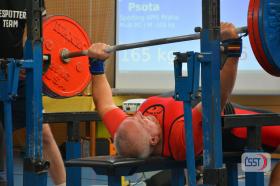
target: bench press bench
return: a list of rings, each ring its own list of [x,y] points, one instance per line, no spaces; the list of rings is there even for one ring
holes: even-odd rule
[[[98,156],[94,157],[89,157],[70,160],[65,162],[65,165],[69,167],[90,167],[99,175],[108,175],[108,186],[121,186],[121,176],[129,176],[135,173],[160,170],[171,169],[172,171],[172,185],[184,185],[184,169],[186,165],[185,161],[176,161],[170,158],[158,157],[150,157],[146,159],[126,158],[118,156]],[[270,126],[279,124],[280,114],[256,114],[254,115],[227,115],[222,117],[223,128],[228,129],[238,127],[248,127],[247,149],[260,151],[261,141],[260,134],[262,126]],[[224,152],[223,156],[227,171],[227,175],[222,175],[219,177],[212,176],[217,174],[210,171],[204,172],[204,177],[211,178],[214,184],[219,179],[226,179],[229,186],[234,186],[238,185],[238,166],[237,164],[241,162],[241,156],[243,152]],[[263,181],[259,179],[255,179],[256,174],[246,174],[246,184],[247,182],[247,176],[249,181]],[[197,159],[196,163],[202,166],[202,157]],[[67,183],[67,185],[71,185],[71,183]]]
[[[93,169],[97,175],[108,175],[108,186],[121,186],[121,176],[130,176],[136,173],[146,172],[151,171],[164,170],[171,169],[172,175],[172,185],[176,186],[180,185],[184,185],[184,169],[186,165],[185,161],[177,161],[170,158],[163,157],[159,156],[155,156],[149,157],[145,159],[129,158],[118,156],[106,156],[99,156],[83,158],[75,159],[67,161],[65,165],[69,167],[88,167]],[[224,162],[228,165],[240,163],[240,159],[242,152],[225,152],[224,155]],[[202,157],[198,157],[196,161],[196,165],[202,165]],[[207,176],[211,176],[210,174]]]

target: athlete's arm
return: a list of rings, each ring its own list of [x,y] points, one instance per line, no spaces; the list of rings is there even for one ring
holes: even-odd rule
[[[92,79],[92,85],[93,99],[96,108],[101,117],[103,118],[104,114],[109,111],[118,107],[114,104],[112,97],[112,92],[109,84],[105,75],[103,74],[101,75],[94,75]]]
[[[101,117],[103,118],[104,114],[109,111],[113,109],[117,108],[113,101],[111,88],[109,84],[105,75],[106,74],[102,74],[100,75],[93,75],[92,80],[92,90],[93,94],[92,95],[94,103],[97,110]],[[88,55],[93,58],[105,60],[109,57],[109,54],[105,52],[105,50],[108,46],[108,45],[101,43],[97,43],[90,46]]]
[[[233,89],[235,82],[237,73],[238,63],[239,58],[235,57],[231,57],[229,58],[228,58],[220,73],[221,87],[221,109],[222,111]],[[233,24],[229,23],[222,23],[221,26],[221,40],[224,40],[238,38],[238,35],[236,29]]]
[[[239,58],[233,57],[235,58],[231,57],[227,59],[225,64],[220,72],[221,90],[221,109],[222,111],[233,89],[235,83],[237,72],[238,62]],[[229,23],[222,23],[221,26],[221,40],[223,40],[237,38],[238,36],[236,29],[233,24]],[[202,111],[202,107],[201,103],[196,106],[196,108],[200,111]]]

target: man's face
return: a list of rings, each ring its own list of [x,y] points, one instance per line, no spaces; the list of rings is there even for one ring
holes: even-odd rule
[[[155,118],[156,117],[150,116],[143,116],[141,112],[137,112],[133,117],[134,120],[139,121],[134,123],[137,123],[139,125],[147,132],[151,135],[153,136],[154,135],[160,135],[161,133],[161,128],[159,124]]]
[[[120,142],[119,147],[119,153],[120,153],[125,156],[132,157],[147,157],[152,153],[151,149],[151,145],[152,146],[158,145],[161,140],[161,127],[153,116],[143,116],[140,112],[135,114],[135,115],[131,117],[127,117],[123,122],[118,131],[117,137],[118,136],[123,136],[119,142]],[[118,141],[118,139],[114,140]],[[129,147],[128,149],[128,145],[129,143]]]

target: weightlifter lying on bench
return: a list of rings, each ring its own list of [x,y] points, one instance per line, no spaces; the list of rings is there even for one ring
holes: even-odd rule
[[[120,109],[113,102],[111,89],[107,81],[106,76],[102,73],[103,65],[102,61],[96,61],[90,64],[90,70],[93,75],[93,99],[98,112],[102,118],[105,125],[113,138],[118,153],[123,156],[144,158],[153,155],[161,155],[167,157],[172,157],[177,160],[183,160],[186,156],[184,127],[183,106],[182,102],[175,101],[172,97],[152,97],[147,99],[141,106],[139,111],[133,116],[128,116]],[[223,68],[220,73],[221,77],[221,107],[224,108],[233,88],[236,77],[238,62],[238,58],[228,58]],[[192,109],[195,154],[200,155],[203,149],[202,130],[202,108],[200,102]],[[106,44],[98,43],[92,45],[89,50],[89,56],[93,58],[103,60],[107,59],[110,56],[104,51],[107,46]],[[221,39],[224,40],[238,37],[235,27],[229,23],[223,23],[221,26]],[[274,143],[271,143],[273,140],[267,132],[271,132],[271,127],[264,127],[261,134],[267,138],[262,140],[265,145],[274,147],[279,144],[280,139]],[[230,132],[233,136],[243,139],[246,134],[245,129],[235,129]],[[280,127],[275,129],[279,131]]]

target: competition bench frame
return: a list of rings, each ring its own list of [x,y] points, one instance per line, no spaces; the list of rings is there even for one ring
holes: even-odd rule
[[[94,157],[90,157],[69,160],[64,164],[68,167],[90,167],[99,175],[108,175],[108,186],[121,186],[121,176],[130,176],[136,173],[150,171],[171,169],[172,173],[172,186],[183,186],[185,177],[184,172],[186,165],[185,161],[178,161],[168,158],[158,156],[154,157],[150,157],[146,159],[126,158],[118,156],[98,156]],[[274,126],[279,125],[280,118],[280,114],[255,114],[253,115],[227,115],[222,117],[223,129],[229,129],[241,127],[247,127],[248,133],[246,145],[244,151],[246,152],[250,151],[254,152],[258,151],[262,151],[261,146],[261,126]],[[204,172],[204,179],[205,177],[214,184],[222,180],[225,180],[221,182],[227,183],[228,186],[238,186],[238,165],[241,161],[241,156],[243,152],[223,152],[223,161],[226,165],[227,171],[226,175],[222,175],[219,177],[214,177],[215,173],[211,172]],[[264,185],[264,173],[245,173],[246,177],[245,178],[246,185]],[[202,165],[202,157],[196,159],[196,165]],[[72,186],[72,181],[66,184]],[[80,181],[76,186],[82,185]]]

